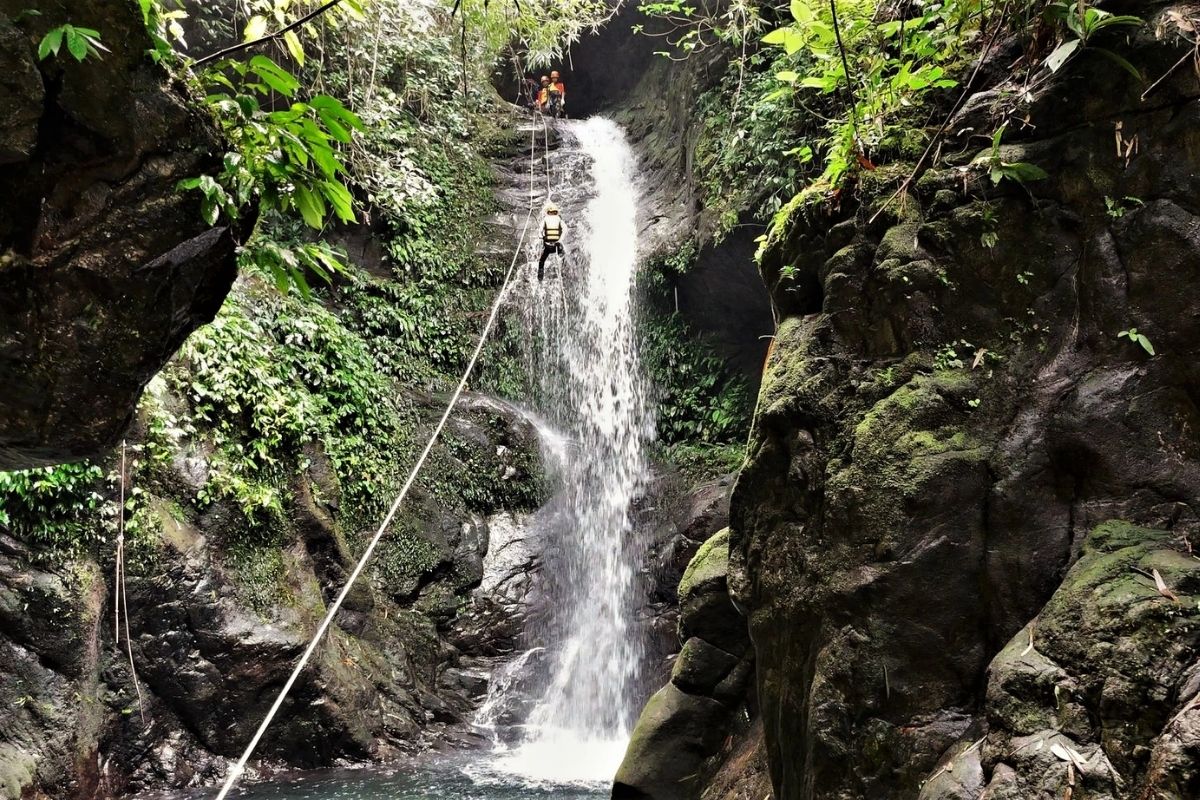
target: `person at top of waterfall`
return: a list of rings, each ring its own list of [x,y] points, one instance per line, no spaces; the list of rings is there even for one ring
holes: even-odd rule
[[[562,242],[565,231],[565,225],[560,215],[558,206],[552,202],[547,204],[541,228],[543,248],[538,267],[538,281],[543,280],[546,260],[552,254],[557,254],[562,258],[565,254]]]
[[[548,96],[551,112],[556,116],[561,116],[565,110],[565,86],[558,71],[555,70],[550,73],[549,80]]]
[[[537,94],[537,108],[543,112],[547,110],[549,103],[549,94],[550,80],[548,76],[543,75],[540,80],[540,88]]]

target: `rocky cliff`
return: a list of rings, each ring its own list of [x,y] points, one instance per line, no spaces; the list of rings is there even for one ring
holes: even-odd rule
[[[113,446],[130,420],[145,384],[160,370],[190,332],[213,317],[235,278],[234,235],[227,226],[211,228],[202,220],[199,200],[176,190],[178,181],[218,169],[222,144],[210,119],[147,53],[152,46],[136,4],[115,0],[85,4],[63,0],[5,0],[0,6],[0,262],[0,420],[0,470],[95,455]],[[66,23],[99,29],[108,52],[77,61],[64,45],[58,56],[37,57],[41,36]]]
[[[922,172],[903,200],[878,213],[895,182],[874,190],[866,178],[854,202],[805,204],[776,226],[760,261],[780,322],[764,380],[750,450],[733,498],[730,583],[734,600],[748,613],[774,791],[778,798],[1183,797],[1196,795],[1195,642],[1191,630],[1198,449],[1197,298],[1200,89],[1190,68],[1171,72],[1194,29],[1189,7],[1162,2],[1129,6],[1149,22],[1121,43],[1121,53],[1160,84],[1149,91],[1111,61],[1090,53],[1031,92],[998,152],[972,134],[996,129],[1011,91],[1005,67],[1019,54],[1017,42],[996,47],[981,70],[984,80],[947,125],[946,162]],[[1036,164],[1045,179],[988,181],[988,164]]]

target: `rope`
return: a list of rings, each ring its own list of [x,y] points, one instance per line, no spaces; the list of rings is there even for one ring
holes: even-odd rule
[[[530,204],[523,228],[506,275],[475,348],[449,403],[402,487],[343,587],[327,611],[316,632],[249,743],[235,765],[231,767],[216,800],[223,800],[244,772],[248,762],[299,676],[308,663],[356,581],[362,573],[399,509],[450,417],[465,388],[498,316],[504,298],[510,284],[533,218],[535,205],[531,179]],[[531,165],[536,157],[536,126],[531,126]]]
[[[138,698],[139,714],[144,727],[146,722],[144,701],[137,675],[132,648],[132,640],[130,632],[126,588],[125,551],[125,519],[126,455],[126,443],[123,439],[121,447],[120,478],[120,503],[118,509],[118,529],[114,583],[114,641],[119,653],[123,613],[127,655],[129,663],[131,678]]]

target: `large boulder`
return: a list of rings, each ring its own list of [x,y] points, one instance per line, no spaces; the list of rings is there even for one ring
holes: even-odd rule
[[[235,278],[234,235],[226,226],[211,228],[201,218],[198,196],[175,189],[181,179],[219,171],[223,144],[212,121],[146,52],[152,47],[136,3],[119,0],[0,0],[0,387],[0,470],[91,456],[114,444],[127,425],[146,382],[162,367],[190,332],[213,317]],[[97,29],[109,51],[79,63],[62,48],[59,56],[38,61],[37,46],[45,31],[68,22]]]
[[[731,602],[727,586],[729,531],[726,527],[710,538],[694,555],[679,585],[680,618],[679,636],[684,645],[676,658],[669,682],[650,699],[639,717],[624,759],[615,778],[612,796],[618,800],[689,800],[698,796],[707,775],[717,766],[709,763],[730,735],[733,716],[745,706],[747,687],[753,675],[753,658],[745,620]]]

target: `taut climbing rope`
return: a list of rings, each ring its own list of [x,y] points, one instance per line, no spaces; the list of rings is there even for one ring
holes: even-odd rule
[[[535,197],[533,177],[533,163],[536,159],[536,124],[531,127],[530,172],[530,200],[527,215],[509,267],[478,341],[459,382],[445,410],[402,487],[341,590],[327,611],[318,628],[265,717],[236,763],[230,769],[216,800],[224,800],[243,773],[249,760],[340,609],[356,581],[364,570],[407,495],[464,391],[478,359],[496,321],[503,301],[515,272],[517,262],[523,250],[535,209]]]

